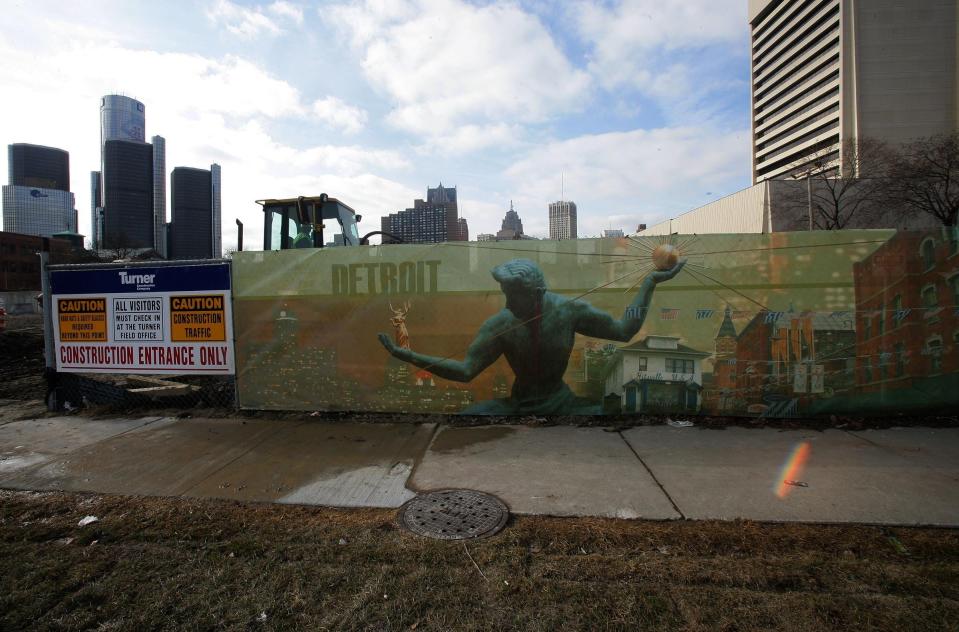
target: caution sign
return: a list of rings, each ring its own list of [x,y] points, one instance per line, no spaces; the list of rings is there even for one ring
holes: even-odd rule
[[[230,264],[221,262],[185,265],[142,265],[120,266],[109,264],[91,267],[54,269],[50,273],[56,366],[58,372],[170,375],[229,375],[235,373],[231,295]]]
[[[60,340],[64,342],[107,342],[107,302],[105,296],[96,298],[82,298],[58,299],[57,304],[59,331]]]
[[[180,296],[174,295],[170,297],[170,303],[171,341],[176,342],[213,342],[226,340],[226,330],[225,299],[223,294],[215,295],[188,295]]]

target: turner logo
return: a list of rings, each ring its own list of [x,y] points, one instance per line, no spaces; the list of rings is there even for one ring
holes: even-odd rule
[[[155,284],[155,280],[156,274],[130,274],[125,271],[119,272],[120,280],[122,285],[135,285],[137,289],[152,288]]]
[[[37,198],[43,198],[50,197],[46,194],[37,189],[31,189],[30,194],[32,197]]]

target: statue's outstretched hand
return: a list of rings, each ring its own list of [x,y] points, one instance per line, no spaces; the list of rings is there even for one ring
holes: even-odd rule
[[[669,280],[677,276],[687,262],[688,259],[684,258],[679,260],[674,267],[668,270],[655,271],[650,275],[654,282],[658,283]]]
[[[396,356],[398,348],[395,344],[392,338],[388,335],[383,333],[379,333],[378,338],[381,343],[391,355]]]

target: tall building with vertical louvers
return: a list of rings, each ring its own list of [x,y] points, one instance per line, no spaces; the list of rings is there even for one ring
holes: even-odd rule
[[[894,145],[920,137],[953,132],[959,125],[957,78],[957,5],[956,0],[748,0],[748,17],[751,29],[752,172],[753,184],[768,179],[795,177],[807,173],[813,164],[825,161],[828,167],[842,167],[841,147],[847,139],[877,139]]]
[[[413,207],[381,218],[381,230],[397,236],[407,243],[437,243],[447,241],[468,241],[469,235],[467,220],[458,216],[457,187],[447,188],[440,183],[437,188],[428,188],[426,200],[416,199]]]

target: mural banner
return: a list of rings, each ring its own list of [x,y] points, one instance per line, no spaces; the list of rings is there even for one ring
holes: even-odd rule
[[[238,388],[241,406],[256,409],[421,412],[511,415],[551,415],[632,413],[788,416],[944,410],[959,403],[959,248],[954,231],[906,232],[857,230],[738,235],[683,235],[554,241],[528,240],[235,253],[233,265]]]

